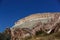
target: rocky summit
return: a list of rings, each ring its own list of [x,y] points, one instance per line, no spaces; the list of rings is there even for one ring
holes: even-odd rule
[[[52,33],[57,33],[57,32],[60,32],[60,13],[36,13],[36,14],[33,14],[19,20],[17,22],[15,22],[15,25],[12,26],[12,28],[10,28],[10,33],[11,33],[11,40],[25,40],[26,39],[26,40],[42,40],[44,38],[40,37],[41,35],[39,34],[52,35]],[[53,40],[54,37],[52,37],[52,40]],[[39,37],[37,35],[40,35]],[[50,40],[50,38],[48,40]],[[42,39],[39,38],[42,38]],[[8,32],[9,32],[9,31]],[[49,37],[50,37],[50,36]],[[29,38],[29,39],[28,39]],[[45,40],[45,39],[44,40]],[[46,39],[47,40],[47,39]],[[55,39],[54,40],[55,40]]]

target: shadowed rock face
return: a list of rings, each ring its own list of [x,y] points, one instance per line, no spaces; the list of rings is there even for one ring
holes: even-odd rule
[[[40,13],[42,14],[39,13],[37,14],[33,14],[22,19],[18,20],[12,28],[11,27],[11,32],[13,36],[12,35],[13,40],[15,39],[13,38],[17,38],[17,39],[22,37],[22,38],[26,36],[26,35],[30,36],[31,35],[36,35],[34,34],[38,31],[44,31],[46,33],[50,33],[53,29],[54,31],[56,27],[56,31],[58,27],[59,28],[57,25],[60,23],[59,21],[60,19],[59,20],[60,13]],[[17,28],[18,31],[16,31]],[[27,32],[27,30],[28,30],[28,31]],[[15,34],[14,35],[14,33],[15,33]],[[17,35],[18,35],[18,36],[17,37]]]

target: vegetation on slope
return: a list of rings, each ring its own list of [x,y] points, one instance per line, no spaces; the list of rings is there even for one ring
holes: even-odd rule
[[[42,32],[38,32],[37,31],[36,36],[34,36],[27,38],[21,39],[24,40],[60,40],[60,32],[59,32],[48,34]],[[5,32],[0,33],[0,40],[11,40],[11,35],[7,33],[7,30],[3,31]]]
[[[0,33],[0,40],[10,40],[11,39],[11,35],[9,33],[8,35],[7,28],[4,32]]]
[[[37,36],[33,36],[32,38],[26,40],[60,40],[60,32],[56,32],[58,33],[46,34],[44,33]]]

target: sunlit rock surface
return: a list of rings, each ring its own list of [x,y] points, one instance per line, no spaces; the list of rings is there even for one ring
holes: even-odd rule
[[[47,23],[49,20],[54,18],[54,16],[55,18],[57,14],[57,16],[60,15],[60,13],[36,13],[38,14],[33,14],[21,19],[14,23],[16,24],[11,28],[19,27],[20,28],[30,28],[34,27],[37,22],[41,21],[43,23]]]
[[[12,26],[11,30],[12,40],[13,40],[17,39],[16,40],[26,37],[24,36],[28,37],[32,35],[35,35],[37,31],[42,31],[48,34],[52,32],[50,31],[54,30],[55,33],[60,27],[59,28],[60,25],[57,25],[60,23],[59,19],[60,21],[60,13],[35,13],[37,14],[33,14],[21,19],[14,23],[16,24]]]

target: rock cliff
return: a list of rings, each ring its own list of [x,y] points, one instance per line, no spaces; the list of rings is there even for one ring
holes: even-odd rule
[[[16,22],[15,23],[14,27],[13,25],[11,29],[11,36],[12,34],[11,38],[13,38],[10,40],[20,40],[22,38],[28,37],[36,35],[37,30],[38,31],[42,31],[47,34],[50,34],[53,30],[53,34],[54,32],[58,32],[60,28],[59,25],[60,27],[60,13],[36,13],[38,14],[33,14],[21,19]]]

